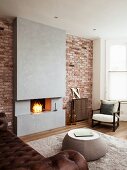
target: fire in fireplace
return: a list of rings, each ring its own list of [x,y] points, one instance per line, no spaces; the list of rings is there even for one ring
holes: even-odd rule
[[[49,98],[45,98],[47,99],[35,99],[31,100],[31,112],[35,114],[42,113],[40,112],[47,111],[51,111],[51,99]]]
[[[39,113],[43,111],[43,106],[40,102],[36,102],[33,104],[32,111],[32,112],[37,113]]]

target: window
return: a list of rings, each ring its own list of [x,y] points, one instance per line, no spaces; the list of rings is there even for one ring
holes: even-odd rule
[[[127,100],[127,44],[125,43],[110,43],[106,45],[106,79],[107,77],[106,84],[106,98],[110,100],[116,99],[114,100]]]

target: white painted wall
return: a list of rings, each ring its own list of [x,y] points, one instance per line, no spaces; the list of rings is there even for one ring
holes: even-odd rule
[[[105,98],[105,40],[103,39],[97,39],[93,41],[93,84],[92,101],[92,108],[95,109],[99,108],[100,106],[100,100]]]
[[[120,121],[127,121],[127,101],[125,102],[121,102],[120,105]]]
[[[105,99],[106,99],[106,62],[106,45],[112,40],[99,39],[97,39],[93,41],[93,83],[92,100],[92,108],[94,109],[98,109],[100,106],[100,100]],[[120,109],[121,114],[120,119],[122,121],[127,121],[127,101],[125,102],[121,102]],[[119,44],[121,42],[127,42],[127,40],[119,40]],[[112,41],[113,42],[117,43],[118,42],[117,38],[116,40]]]
[[[100,58],[101,54],[100,49],[100,39],[96,39],[98,40],[94,40],[93,45],[93,82],[92,97],[92,107],[93,109],[97,109],[99,107],[100,93]]]

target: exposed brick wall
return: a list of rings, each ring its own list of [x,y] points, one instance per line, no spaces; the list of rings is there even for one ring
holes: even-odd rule
[[[0,30],[0,111],[4,111],[6,113],[9,124],[9,129],[13,130],[12,129],[13,119],[13,32],[12,19],[0,19],[0,28],[2,28],[5,30]]]
[[[67,123],[69,119],[69,115],[71,108],[70,101],[72,100],[72,96],[70,88],[73,87],[80,87],[81,97],[85,97],[88,98],[88,113],[91,114],[92,106],[92,69],[93,51],[93,41],[84,39],[84,38],[79,37],[70,35],[67,35],[66,44],[66,96],[64,100],[64,108],[66,108]]]

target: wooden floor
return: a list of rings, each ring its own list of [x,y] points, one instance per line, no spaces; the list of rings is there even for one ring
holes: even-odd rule
[[[46,131],[44,132],[40,132],[35,134],[29,135],[22,137],[20,138],[25,142],[26,142],[39,139],[42,138],[48,137],[49,136],[54,135],[65,132],[69,131],[70,129],[79,128],[85,127],[90,128],[91,128],[91,122],[87,121],[83,121],[81,122],[77,122],[76,125],[68,125],[64,127],[51,130]],[[117,137],[122,139],[127,140],[127,122],[120,122],[120,126],[118,128],[115,132],[112,132],[112,128],[110,126],[106,126],[102,125],[97,127],[97,126],[93,128],[93,129],[106,134]]]

